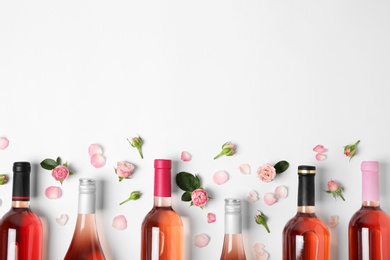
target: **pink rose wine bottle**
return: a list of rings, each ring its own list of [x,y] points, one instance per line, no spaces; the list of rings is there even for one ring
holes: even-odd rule
[[[246,260],[242,236],[242,224],[241,203],[240,199],[228,198],[225,201],[225,230],[224,241],[220,260]]]
[[[141,241],[141,260],[153,260],[157,259],[162,260],[176,260],[183,259],[183,225],[180,216],[172,209],[171,194],[171,160],[156,159],[154,163],[155,172],[154,177],[154,207],[145,217],[142,224]]]
[[[78,211],[78,215],[74,232],[73,237],[67,252],[64,258],[66,260],[103,260],[105,257],[99,241],[96,223],[95,213],[96,209],[96,187],[95,180],[83,178],[79,180],[79,192]]]
[[[13,166],[13,180],[12,203],[12,207],[3,217],[0,222],[0,260],[14,260],[34,259],[38,260],[42,259],[42,253],[43,233],[41,221],[30,209],[29,205],[30,197],[30,178],[31,166],[29,162],[15,162]]]
[[[375,161],[365,161],[361,163],[362,179],[362,206],[352,217],[349,223],[349,260],[385,260],[390,259],[390,222],[389,217],[385,212],[381,210],[379,200],[379,163]]]
[[[324,223],[315,215],[315,175],[316,171],[314,166],[298,166],[298,177],[299,181],[298,186],[298,207],[296,215],[288,221],[283,230],[283,260],[330,260],[330,237],[328,229]]]

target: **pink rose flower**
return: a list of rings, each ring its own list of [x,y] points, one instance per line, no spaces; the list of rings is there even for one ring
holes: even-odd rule
[[[276,175],[276,171],[274,167],[272,165],[268,164],[264,164],[258,168],[257,172],[259,179],[265,182],[270,182],[274,179]]]
[[[125,161],[121,161],[117,162],[117,167],[115,170],[115,171],[121,181],[124,178],[128,179],[133,172],[134,171],[134,167],[133,164],[130,163]]]
[[[61,165],[60,165],[56,167],[52,170],[52,176],[53,176],[55,180],[60,181],[61,184],[69,175],[69,171],[68,167]]]
[[[337,196],[341,197],[342,200],[345,201],[345,197],[344,199],[342,192],[343,194],[343,189],[340,187],[339,187],[338,183],[332,180],[331,180],[327,183],[328,189],[326,192],[332,194],[335,199]]]
[[[208,195],[206,191],[202,189],[197,189],[193,191],[192,190],[191,197],[193,205],[203,208],[206,204],[209,199]]]
[[[338,183],[332,180],[327,183],[328,189],[330,192],[334,192],[337,191],[338,187]]]

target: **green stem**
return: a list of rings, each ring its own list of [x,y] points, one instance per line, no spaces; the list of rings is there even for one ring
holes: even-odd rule
[[[140,147],[137,147],[137,149],[142,159],[143,159],[143,156],[142,151]]]
[[[218,158],[223,155],[224,155],[224,151],[221,151],[218,155],[214,157],[214,160]]]
[[[121,205],[131,200],[129,197],[128,199],[127,199],[119,204],[120,205]]]
[[[270,231],[266,223],[263,224],[263,225],[266,229],[269,234],[270,232]]]

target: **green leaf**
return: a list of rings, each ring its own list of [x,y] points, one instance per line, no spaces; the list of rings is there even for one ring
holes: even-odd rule
[[[195,182],[196,180],[195,185],[196,185],[195,189],[199,189],[201,186],[199,177],[196,175],[195,178]]]
[[[57,162],[52,159],[46,159],[44,160],[40,163],[41,167],[47,170],[52,170],[56,167],[58,166]]]
[[[283,160],[284,161],[279,161],[274,167],[276,171],[277,174],[279,174],[285,171],[289,168],[289,164],[288,162]]]
[[[190,173],[185,172],[181,172],[176,175],[176,183],[180,189],[191,192],[197,188],[197,184],[196,177]]]
[[[183,193],[181,197],[181,200],[187,202],[188,202],[192,201],[191,194],[191,193],[187,191]]]
[[[75,174],[71,171],[69,171],[69,175],[72,175]]]
[[[61,165],[62,163],[62,161],[60,157],[57,157],[56,161],[57,165]]]

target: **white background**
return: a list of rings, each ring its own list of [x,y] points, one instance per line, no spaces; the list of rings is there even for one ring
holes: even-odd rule
[[[62,259],[66,252],[73,233],[77,212],[78,179],[83,176],[98,179],[99,214],[97,219],[100,238],[108,259],[138,259],[140,254],[140,224],[153,204],[153,159],[170,157],[174,162],[171,179],[181,170],[200,175],[203,185],[213,198],[203,211],[179,200],[182,192],[173,182],[173,206],[183,218],[188,235],[186,239],[187,259],[219,259],[223,240],[223,206],[225,197],[237,197],[243,199],[244,217],[244,243],[248,259],[254,259],[253,244],[262,242],[271,259],[281,259],[281,236],[284,225],[296,213],[297,179],[296,171],[299,164],[317,165],[316,189],[317,215],[327,223],[330,215],[338,215],[340,224],[330,230],[332,237],[332,259],[347,259],[347,230],[349,219],[361,204],[360,163],[364,160],[379,160],[381,168],[381,187],[382,209],[390,212],[389,167],[390,127],[389,123],[390,3],[386,1],[77,1],[0,1],[0,136],[10,139],[10,147],[0,152],[0,173],[12,174],[13,161],[27,160],[34,164],[31,208],[45,220],[48,230],[46,259]],[[74,172],[62,185],[63,194],[59,200],[49,200],[43,195],[46,186],[59,185],[39,164],[43,159],[58,156],[67,161]],[[245,199],[249,191],[255,189],[261,197],[280,184],[289,188],[289,197],[267,207],[262,200],[250,205]],[[270,183],[261,182],[256,175],[256,169],[264,163],[274,164],[280,160],[290,161],[290,168]],[[119,182],[113,170],[119,160],[127,160],[137,166],[132,179]],[[103,148],[107,163],[98,170],[89,163],[88,146],[98,142]],[[340,182],[344,188],[345,202],[323,192],[330,178]],[[0,187],[0,216],[10,208],[12,177],[8,184]],[[237,144],[237,154],[212,160],[226,140]],[[144,160],[125,140],[138,134],[144,139]],[[121,213],[128,219],[128,228],[122,232],[111,228],[112,219]],[[343,146],[359,140],[358,153],[350,162],[343,154]],[[226,184],[219,186],[212,182],[212,174],[223,169],[231,176]],[[210,238],[209,246],[199,249],[193,245],[193,236],[205,232]],[[271,234],[253,221],[258,209],[266,213]],[[317,162],[312,147],[321,144],[328,148],[326,161]],[[135,189],[144,194],[140,200],[118,206]],[[242,175],[237,168],[242,163],[249,163],[252,171],[250,175]],[[70,215],[66,226],[57,225],[55,219],[63,213]],[[187,151],[193,156],[190,162],[180,162],[180,151]],[[216,223],[208,224],[205,217],[209,211],[217,215]]]

